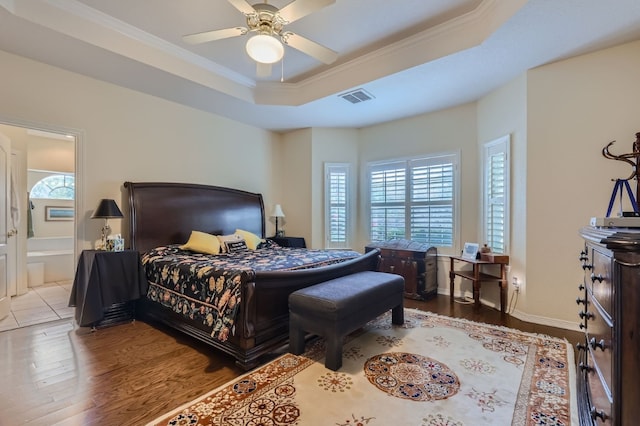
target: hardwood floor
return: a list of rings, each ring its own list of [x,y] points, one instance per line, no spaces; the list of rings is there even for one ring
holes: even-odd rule
[[[101,329],[93,333],[84,328],[78,329],[70,319],[0,333],[0,425],[142,425],[170,410],[186,403],[244,373],[235,365],[233,360],[175,332],[139,321]],[[563,338],[574,344],[580,340],[581,333],[523,322],[494,309],[450,302],[448,296],[438,296],[426,302],[405,299],[406,306],[450,316],[511,327],[530,332],[541,333]]]

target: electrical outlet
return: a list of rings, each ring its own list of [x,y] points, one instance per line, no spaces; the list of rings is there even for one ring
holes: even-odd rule
[[[516,292],[519,292],[520,288],[520,283],[517,277],[513,277],[512,280],[512,284]]]

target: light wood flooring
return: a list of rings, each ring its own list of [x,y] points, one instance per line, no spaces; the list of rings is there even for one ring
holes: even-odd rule
[[[77,328],[71,320],[67,319],[8,331],[0,332],[0,426],[31,425],[143,425],[166,412],[188,402],[205,393],[244,373],[234,363],[233,359],[209,349],[196,341],[164,328],[147,324],[141,321],[104,328],[92,333],[87,328]],[[450,316],[506,326],[522,330],[565,338],[574,344],[580,340],[581,333],[526,323],[488,307],[475,308],[471,305],[450,303],[448,296],[439,296],[426,302],[406,300],[406,306]]]

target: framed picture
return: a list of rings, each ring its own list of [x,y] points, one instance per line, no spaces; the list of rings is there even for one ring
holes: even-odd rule
[[[479,248],[479,244],[477,243],[465,243],[462,255],[462,258],[470,260],[474,260],[476,259]]]
[[[45,221],[74,221],[74,207],[50,206],[45,206]]]

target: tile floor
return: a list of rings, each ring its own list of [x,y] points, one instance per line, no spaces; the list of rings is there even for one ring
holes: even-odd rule
[[[72,281],[47,283],[41,286],[30,288],[27,294],[12,297],[11,306],[11,313],[7,317],[0,321],[0,332],[17,328],[61,319],[73,317],[75,308],[68,306],[69,299],[72,286]]]

